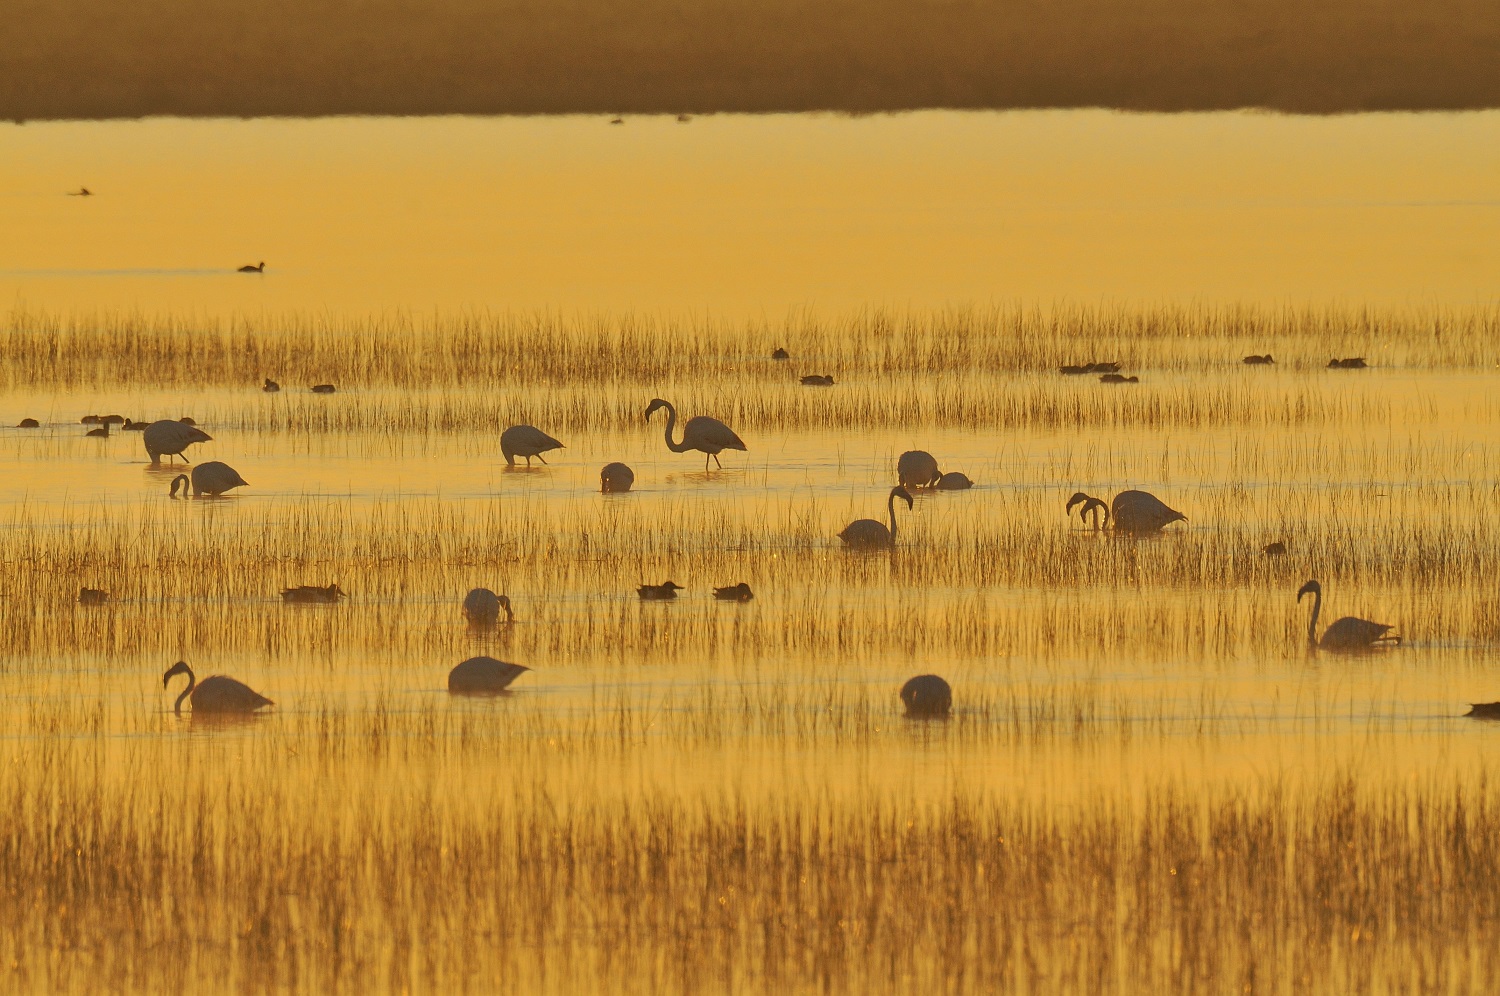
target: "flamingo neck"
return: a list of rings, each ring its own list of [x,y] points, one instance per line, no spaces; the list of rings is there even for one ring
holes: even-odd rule
[[[895,493],[888,496],[888,512],[889,526],[892,544],[894,545],[896,538],[897,527],[894,512]]]
[[[664,403],[668,414],[665,432],[665,442],[670,451],[681,453],[689,449],[684,439],[683,443],[674,443],[672,436],[676,426],[677,416],[675,408],[670,402]]]
[[[185,498],[188,493],[189,478],[186,474],[180,474],[172,481],[170,493],[170,497],[176,497],[180,486]]]
[[[180,715],[182,703],[186,700],[194,689],[196,684],[195,675],[189,667],[186,671],[188,679],[188,683],[185,689],[177,698],[174,704],[174,713]]]
[[[1322,596],[1320,588],[1314,591],[1314,600],[1313,609],[1308,628],[1308,641],[1310,646],[1317,647],[1316,628],[1320,613]]]

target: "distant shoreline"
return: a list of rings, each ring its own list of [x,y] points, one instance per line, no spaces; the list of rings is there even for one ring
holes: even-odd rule
[[[871,3],[711,0],[691,5],[645,0],[628,8],[605,0],[565,0],[539,7],[522,0],[444,0],[417,11],[394,0],[333,0],[219,7],[209,20],[195,0],[150,0],[114,11],[87,0],[53,0],[22,7],[0,30],[0,118],[16,121],[147,117],[605,113],[610,114],[833,111],[859,114],[922,109],[1110,108],[1139,111],[1195,111],[1251,108],[1299,113],[1486,109],[1500,106],[1500,7],[1491,0],[1443,0],[1423,6],[1383,0],[1338,0],[1317,9],[1285,0],[1158,0],[1128,6],[1073,0],[1037,5],[875,0]]]

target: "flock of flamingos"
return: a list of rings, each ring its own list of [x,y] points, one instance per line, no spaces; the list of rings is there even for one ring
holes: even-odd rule
[[[907,451],[897,461],[898,484],[888,493],[886,522],[863,517],[850,523],[837,535],[847,547],[862,550],[890,549],[897,541],[896,501],[913,507],[912,489],[963,490],[973,485],[962,473],[941,473],[935,458],[925,451]],[[1146,491],[1126,490],[1108,502],[1079,492],[1069,498],[1064,509],[1070,517],[1077,506],[1081,522],[1123,534],[1152,534],[1187,517]],[[164,690],[175,675],[186,675],[187,684],[173,707],[178,714],[187,699],[196,713],[250,713],[275,703],[233,678],[216,675],[199,682],[186,662],[177,662],[163,676]],[[1307,638],[1312,649],[1340,652],[1364,651],[1380,645],[1399,645],[1400,637],[1390,633],[1392,626],[1350,616],[1339,618],[1318,636],[1317,627],[1322,605],[1322,586],[1311,579],[1297,593],[1297,600],[1314,596]],[[665,444],[672,453],[700,452],[722,470],[719,454],[748,447],[726,423],[705,415],[687,419],[679,439],[674,439],[679,414],[670,402],[655,397],[644,411],[647,421],[659,410],[666,410]],[[101,421],[107,434],[110,419],[140,431],[153,465],[159,466],[162,457],[184,457],[189,446],[212,439],[189,420],[162,420],[143,425],[113,415]],[[530,668],[481,655],[458,664],[449,674],[448,689],[454,694],[499,694]],[[235,469],[220,461],[198,464],[171,482],[170,496],[216,497],[248,484]],[[911,678],[899,692],[910,716],[945,716],[951,711],[952,689],[941,676],[926,674]],[[517,457],[546,463],[543,454],[564,447],[563,443],[531,425],[517,425],[504,430],[499,443],[508,466],[515,466]],[[465,597],[462,612],[476,626],[495,626],[503,610],[508,625],[515,619],[508,597],[479,587]],[[630,466],[612,461],[599,472],[602,493],[630,492],[636,478]],[[289,602],[335,602],[345,594],[336,585],[284,588],[282,598]],[[639,598],[653,601],[674,599],[682,587],[670,581],[638,587]],[[714,589],[715,598],[745,602],[754,597],[747,583]],[[1474,704],[1471,716],[1500,716],[1500,703]],[[103,592],[84,588],[79,601],[97,604],[109,597]],[[1246,358],[1247,363],[1275,362],[1268,357]],[[280,386],[267,379],[263,390],[280,391]],[[317,385],[316,393],[333,393],[332,385]],[[1280,552],[1279,544],[1273,544],[1266,553]]]

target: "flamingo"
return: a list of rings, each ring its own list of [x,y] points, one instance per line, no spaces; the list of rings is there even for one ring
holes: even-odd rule
[[[1101,500],[1077,491],[1068,501],[1065,508],[1070,515],[1074,505],[1083,504],[1079,515],[1084,519],[1092,510],[1096,529],[1101,528],[1099,513],[1103,511],[1104,525],[1113,517],[1115,530],[1135,534],[1156,532],[1174,521],[1187,521],[1186,516],[1169,507],[1154,496],[1144,491],[1128,490],[1117,495],[1109,507]]]
[[[958,472],[943,473],[935,485],[937,490],[962,490],[972,488],[974,483],[965,474]]]
[[[153,422],[144,429],[143,441],[153,466],[160,466],[160,455],[181,456],[188,447],[196,443],[211,441],[213,437],[193,426],[177,420],[166,419]]]
[[[250,713],[275,703],[237,680],[226,676],[216,675],[206,678],[201,684],[197,683],[194,673],[185,661],[179,661],[166,671],[163,677],[163,689],[167,688],[171,678],[178,674],[187,674],[188,685],[178,697],[174,705],[174,712],[180,716],[182,702],[190,697],[194,713],[220,713],[231,712]]]
[[[521,665],[505,662],[486,656],[478,656],[464,661],[454,667],[448,677],[448,691],[453,694],[498,694],[504,692],[513,681],[531,669]]]
[[[541,454],[554,449],[564,448],[564,444],[531,425],[518,425],[507,428],[501,435],[501,449],[508,466],[515,466],[514,457],[524,456],[529,467],[533,455],[545,465],[547,463]]]
[[[888,507],[889,527],[873,519],[859,519],[849,524],[837,535],[849,547],[862,548],[893,547],[896,539],[896,522],[894,512],[894,502],[898,497],[906,501],[910,510],[914,504],[913,498],[904,487],[898,486],[891,490],[888,497]]]
[[[620,462],[613,462],[604,466],[600,473],[601,493],[622,493],[631,491],[635,478],[634,473],[630,467]]]
[[[1308,641],[1311,648],[1339,652],[1360,651],[1388,641],[1398,646],[1401,638],[1397,635],[1386,635],[1393,626],[1353,617],[1341,617],[1327,627],[1320,641],[1316,636],[1316,627],[1321,608],[1322,588],[1318,580],[1310,580],[1296,593],[1299,604],[1304,595],[1311,593],[1314,597],[1313,611],[1308,628]]]
[[[463,602],[463,612],[470,622],[477,625],[492,625],[497,622],[500,611],[503,607],[507,617],[506,621],[508,625],[514,622],[514,615],[508,595],[499,595],[486,588],[475,588],[468,593]]]
[[[742,440],[723,422],[707,416],[696,416],[688,420],[684,427],[682,441],[678,444],[671,439],[677,420],[676,408],[669,402],[657,397],[651,401],[645,413],[647,421],[657,409],[665,408],[668,413],[665,435],[666,444],[671,451],[676,453],[697,450],[705,453],[705,473],[708,469],[708,458],[712,457],[717,466],[722,469],[718,454],[727,449],[745,451],[746,447]]]
[[[901,687],[900,696],[906,707],[908,716],[947,716],[951,710],[952,694],[948,682],[939,676],[932,674],[926,674],[911,678]]]
[[[901,485],[911,488],[920,488],[935,485],[942,477],[935,458],[927,451],[915,450],[902,453],[898,460],[898,480]]]
[[[190,479],[188,474],[180,474],[171,482],[170,497],[176,498],[180,487],[183,493],[183,498],[187,497],[189,482],[195,498],[206,494],[217,498],[233,488],[249,485],[234,469],[219,461],[212,461],[193,467]]]

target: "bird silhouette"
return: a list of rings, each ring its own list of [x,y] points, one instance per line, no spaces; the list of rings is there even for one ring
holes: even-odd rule
[[[266,706],[274,705],[273,701],[261,695],[235,679],[219,675],[210,676],[201,683],[197,683],[194,673],[185,661],[179,661],[166,671],[163,677],[163,690],[167,688],[171,678],[179,674],[186,674],[189,684],[174,702],[174,712],[180,715],[183,701],[190,698],[194,713],[250,713]]]
[[[921,717],[937,717],[946,716],[950,713],[952,699],[951,688],[946,680],[934,674],[926,674],[911,678],[901,688],[900,697],[905,705],[908,716]]]
[[[1080,517],[1084,519],[1093,511],[1096,530],[1102,527],[1099,512],[1103,512],[1103,525],[1108,525],[1112,519],[1115,531],[1137,534],[1156,532],[1174,521],[1186,521],[1186,516],[1170,508],[1154,496],[1145,491],[1129,490],[1117,495],[1109,507],[1101,500],[1077,491],[1067,502],[1066,510],[1070,516],[1074,506],[1081,504]]]
[[[201,442],[211,441],[213,437],[195,427],[177,420],[159,420],[148,425],[144,430],[143,441],[153,466],[159,465],[161,455],[181,456],[190,445]]]
[[[834,378],[830,375],[807,375],[800,378],[800,383],[804,386],[834,386]]]
[[[188,495],[188,487],[190,483],[193,496],[198,497],[205,495],[217,497],[234,488],[249,485],[234,469],[219,461],[212,461],[195,466],[191,472],[191,477],[187,474],[181,474],[172,480],[169,496],[176,498],[180,487],[185,499]]]
[[[463,603],[463,612],[471,624],[480,625],[492,625],[496,623],[501,609],[505,611],[507,624],[514,623],[514,615],[509,598],[504,594],[498,595],[488,588],[474,588],[466,596]]]
[[[237,272],[242,273],[264,273],[266,263],[262,261],[257,265],[246,265],[239,267]]]
[[[604,466],[600,472],[601,492],[606,493],[621,493],[628,492],[632,489],[635,478],[634,473],[630,467],[620,462],[613,462]]]
[[[1274,365],[1275,362],[1271,354],[1257,355],[1253,354],[1243,357],[1242,363],[1246,365]]]
[[[450,671],[448,678],[448,689],[451,694],[492,695],[506,691],[509,685],[521,675],[531,669],[521,665],[501,661],[487,656],[479,656],[462,661]]]
[[[283,589],[280,593],[285,603],[332,604],[347,596],[336,583],[324,587],[304,585]]]
[[[921,488],[933,486],[938,483],[942,476],[935,458],[929,452],[918,450],[903,452],[898,459],[898,480],[901,485],[910,488]]]
[[[327,383],[314,385],[310,389],[311,393],[326,394],[336,393],[336,389],[335,385]]]
[[[273,393],[281,391],[280,384],[268,378],[265,378],[262,390],[267,393]]]
[[[673,600],[677,597],[676,592],[684,589],[672,581],[668,580],[658,585],[643,584],[637,588],[637,594],[641,600]]]
[[[951,472],[942,474],[935,486],[937,490],[962,490],[972,488],[974,483],[965,475],[959,472]]]
[[[110,598],[109,593],[103,590],[86,587],[81,587],[77,602],[82,605],[99,605],[106,604]]]
[[[705,453],[705,473],[708,469],[708,458],[712,458],[717,466],[722,469],[718,454],[725,450],[746,451],[745,443],[724,423],[708,416],[696,416],[686,421],[681,442],[674,442],[672,436],[676,426],[677,414],[675,407],[669,402],[656,397],[650,403],[645,413],[647,421],[657,409],[666,408],[668,415],[665,432],[666,445],[672,452],[679,453],[695,450]]]
[[[1321,611],[1322,595],[1322,585],[1316,580],[1308,580],[1297,593],[1298,603],[1307,593],[1314,596],[1313,610],[1308,627],[1308,641],[1311,648],[1339,652],[1345,652],[1369,649],[1376,645],[1389,642],[1398,646],[1401,638],[1397,635],[1387,635],[1392,626],[1353,617],[1342,617],[1329,625],[1319,640],[1316,635],[1316,626]]]
[[[41,427],[37,419],[27,417],[29,418],[23,418],[17,425],[18,428],[37,428]]]
[[[901,497],[907,504],[909,509],[913,507],[913,498],[904,487],[898,486],[890,491],[888,498],[888,508],[889,528],[884,524],[872,519],[859,519],[849,524],[837,535],[848,547],[863,548],[893,547],[896,539],[896,523],[894,511],[895,500]]]
[[[752,600],[754,596],[748,583],[741,582],[735,585],[715,588],[713,592],[715,599],[730,601],[747,601]]]
[[[531,425],[518,425],[509,427],[501,434],[500,445],[508,466],[515,466],[515,457],[522,456],[526,458],[528,468],[532,457],[537,457],[544,465],[548,462],[541,456],[543,452],[564,448],[564,444]]]

